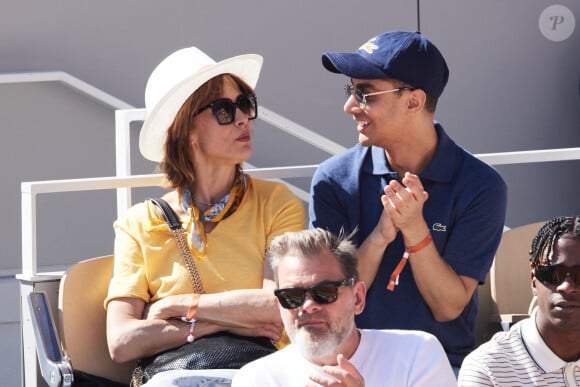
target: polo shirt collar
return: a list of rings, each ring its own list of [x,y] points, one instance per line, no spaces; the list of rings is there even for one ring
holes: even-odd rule
[[[536,313],[535,311],[531,317],[523,321],[520,328],[521,330],[521,336],[525,347],[532,358],[536,363],[540,369],[547,373],[553,372],[562,369],[568,363],[561,359],[547,346],[539,333],[535,323]],[[576,362],[580,367],[580,359]]]
[[[435,120],[434,124],[438,137],[437,147],[433,158],[425,170],[420,174],[420,178],[443,183],[451,181],[454,173],[454,166],[456,165],[457,151],[457,146],[449,137],[439,123]],[[388,165],[384,149],[376,146],[370,146],[371,160],[367,157],[363,163],[363,171],[375,175],[390,175],[392,179],[397,177],[397,173],[391,170]],[[368,162],[372,160],[372,164]]]
[[[397,177],[397,172],[391,170],[388,165],[384,149],[376,146],[371,146],[370,148],[372,163],[368,163],[368,157],[363,163],[363,170],[371,174],[380,176],[385,175],[390,175],[392,179]]]

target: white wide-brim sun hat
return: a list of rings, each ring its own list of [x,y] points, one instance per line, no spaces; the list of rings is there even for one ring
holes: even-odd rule
[[[145,104],[147,115],[140,132],[139,147],[142,154],[145,158],[157,162],[163,161],[164,155],[164,146],[168,129],[180,108],[193,92],[206,82],[216,76],[223,74],[234,74],[253,88],[256,86],[264,58],[256,54],[249,54],[232,57],[219,62],[215,61],[196,47],[191,47],[178,50],[167,57],[152,71],[147,83],[145,93]]]

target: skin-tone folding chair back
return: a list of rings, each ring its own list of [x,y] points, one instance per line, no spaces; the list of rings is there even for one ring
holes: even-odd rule
[[[111,360],[107,347],[106,336],[106,312],[103,306],[112,272],[113,260],[112,255],[85,260],[74,264],[67,272],[61,280],[59,294],[60,334],[65,352],[75,369],[123,383],[128,384],[131,378],[132,370],[136,367],[136,362],[116,363]]]
[[[484,284],[478,286],[478,310],[474,330],[475,345],[477,346],[489,340],[493,334],[499,330],[499,324],[493,320],[493,316],[497,316],[497,307],[491,296],[490,281],[490,277],[488,273]]]
[[[497,331],[509,329],[512,324],[530,315],[533,308],[536,304],[536,299],[532,296],[529,260],[528,252],[532,241],[539,229],[546,222],[539,222],[511,229],[504,232],[489,273],[484,284],[478,287],[478,312],[474,331],[475,341],[477,346],[489,340]]]
[[[531,287],[531,270],[529,260],[529,252],[531,243],[538,231],[545,222],[538,222],[507,230],[503,235],[490,272],[490,280],[491,296],[497,306],[497,312],[505,330],[507,324],[512,324],[528,316],[531,309],[535,302],[533,298]]]

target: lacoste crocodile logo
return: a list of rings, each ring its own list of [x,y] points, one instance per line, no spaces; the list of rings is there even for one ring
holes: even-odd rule
[[[447,226],[440,223],[436,223],[432,225],[432,230],[434,231],[445,232]]]

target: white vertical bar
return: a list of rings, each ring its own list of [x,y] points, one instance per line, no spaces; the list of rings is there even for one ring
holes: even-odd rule
[[[144,120],[146,115],[146,109],[131,109],[117,110],[115,113],[115,137],[116,159],[116,176],[122,177],[131,176],[131,142],[130,137],[131,122],[135,121]],[[132,204],[131,187],[121,187],[117,189],[117,217],[123,215]]]
[[[116,159],[116,176],[129,176],[131,172],[130,139],[130,123],[127,119],[127,111],[121,110],[115,110],[115,137]],[[119,217],[126,212],[129,207],[132,200],[131,197],[131,187],[121,187],[117,189],[117,216]]]
[[[21,190],[22,196],[21,200],[22,226],[22,275],[31,277],[37,275],[37,258],[36,219],[36,202],[35,194],[31,192],[32,188],[30,183],[21,183]]]

